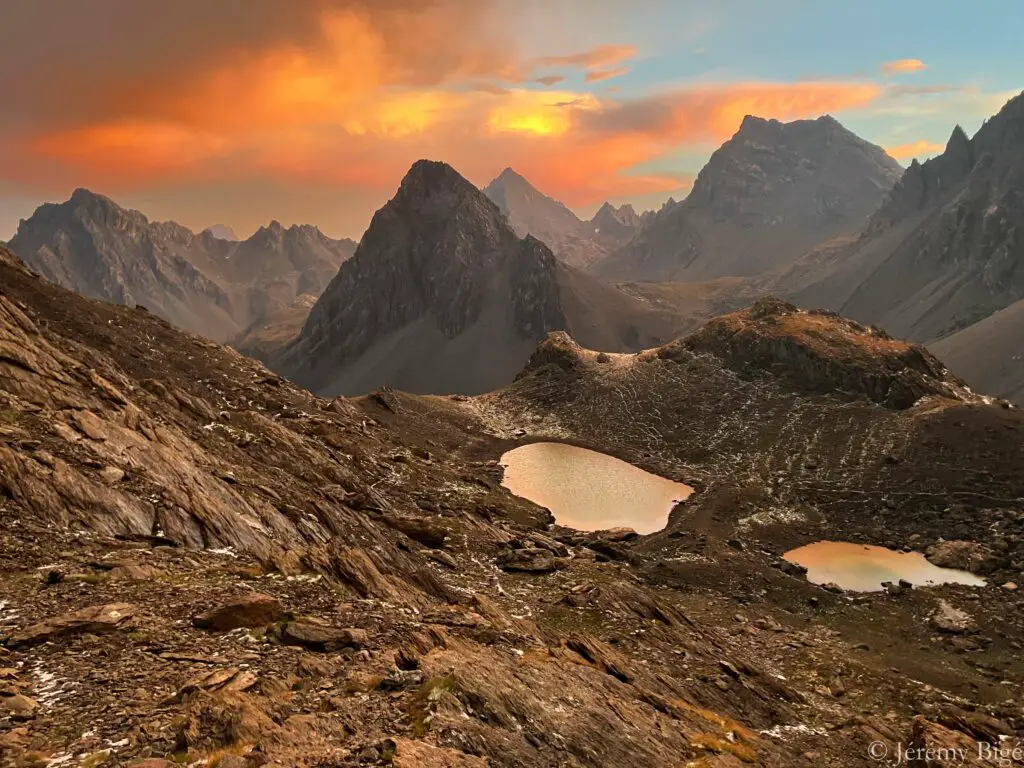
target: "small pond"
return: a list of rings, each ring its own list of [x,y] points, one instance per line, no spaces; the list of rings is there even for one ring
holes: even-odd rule
[[[513,493],[550,510],[559,525],[585,531],[603,530],[618,527],[628,527],[644,535],[663,529],[674,506],[693,492],[691,487],[649,473],[635,466],[605,454],[562,443],[541,442],[521,446],[504,454],[500,462],[505,468],[502,484]]]
[[[935,566],[919,552],[900,552],[881,547],[844,542],[821,541],[789,551],[784,555],[785,559],[808,569],[807,579],[816,584],[834,583],[848,591],[880,591],[882,582],[897,583],[901,578],[917,586],[926,586],[950,583],[984,587],[985,581],[969,572]]]

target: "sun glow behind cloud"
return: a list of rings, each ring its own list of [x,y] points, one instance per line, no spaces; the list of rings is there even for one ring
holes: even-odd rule
[[[0,180],[32,196],[50,196],[82,184],[109,192],[245,185],[253,189],[323,189],[382,203],[412,162],[422,157],[446,160],[479,185],[510,164],[551,195],[577,206],[663,194],[683,195],[702,158],[735,132],[746,113],[783,120],[871,113],[908,123],[891,135],[937,138],[911,124],[930,111],[948,112],[953,99],[981,98],[928,81],[919,88],[891,84],[883,77],[750,80],[723,69],[715,80],[706,72],[680,79],[650,77],[665,62],[624,24],[607,24],[600,34],[547,34],[545,47],[524,48],[536,39],[510,24],[522,4],[495,0],[438,0],[434,2],[355,0],[248,0],[249,16],[241,27],[227,4],[182,0],[167,6],[160,25],[153,24],[144,4],[65,5],[60,0],[41,0],[18,8],[24,26],[55,37],[52,55],[43,57],[31,46],[0,47],[0,67],[19,62],[21,79],[0,81],[0,97],[9,115],[0,125]],[[886,62],[885,73],[908,74],[925,67],[919,59]],[[52,9],[59,6],[63,14],[60,29],[51,28]]]
[[[940,143],[931,142],[924,140],[920,140],[911,143],[894,146],[886,148],[887,153],[894,158],[898,160],[905,160],[938,154],[944,150],[944,145]]]

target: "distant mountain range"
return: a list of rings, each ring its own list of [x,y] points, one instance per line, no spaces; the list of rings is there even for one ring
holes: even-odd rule
[[[478,393],[509,383],[549,331],[564,328],[591,346],[610,351],[638,350],[669,339],[682,329],[674,311],[654,308],[556,259],[550,248],[532,235],[520,239],[499,207],[451,167],[441,162],[419,161],[410,169],[393,198],[375,215],[354,256],[344,264],[312,310],[298,338],[271,361],[273,367],[298,383],[322,394],[359,393],[386,384],[409,391],[431,393],[455,392]]]
[[[243,242],[224,238],[229,230],[211,228],[198,235],[174,222],[151,222],[140,212],[123,208],[106,197],[80,188],[65,203],[41,205],[29,219],[23,220],[8,247],[33,269],[51,281],[91,297],[133,306],[141,305],[182,328],[224,342],[243,334],[257,337],[263,325],[276,325],[280,318],[319,295],[341,265],[356,250],[354,241],[329,239],[313,226],[285,227],[274,221]]]
[[[95,298],[145,306],[183,328],[232,343],[320,393],[354,393],[387,384],[419,392],[485,391],[509,382],[540,338],[550,330],[567,329],[586,346],[613,352],[652,346],[771,293],[804,306],[831,309],[915,341],[927,343],[978,391],[1020,398],[1024,383],[1022,312],[1024,281],[1024,94],[1012,100],[971,138],[957,126],[942,154],[902,171],[897,162],[829,117],[785,123],[748,116],[702,169],[690,195],[655,212],[605,204],[586,222],[508,167],[480,192],[446,164],[423,161],[413,166],[393,199],[376,214],[360,244],[327,238],[316,227],[268,225],[243,242],[220,224],[196,234],[172,222],[156,222],[83,189],[61,205],[43,205],[21,226],[9,247],[45,278]]]

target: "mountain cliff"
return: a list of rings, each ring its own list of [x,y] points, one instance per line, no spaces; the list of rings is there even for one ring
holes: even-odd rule
[[[774,271],[793,261],[810,248],[837,235],[858,231],[898,178],[902,168],[880,148],[857,137],[829,116],[787,123],[746,116],[737,133],[711,156],[685,200],[660,213],[629,243],[594,266],[596,273],[621,279],[705,281],[725,276],[752,276]]]
[[[230,241],[209,229],[198,235],[173,222],[151,222],[139,211],[124,209],[107,197],[80,188],[63,204],[45,204],[21,224],[9,247],[44,278],[85,295],[130,306],[141,305],[181,327],[223,342],[273,319],[307,295],[317,296],[356,246],[352,241],[329,239],[313,227],[295,226],[285,230],[277,221],[242,242]]]
[[[374,217],[353,258],[346,262],[315,305],[299,337],[272,362],[285,375],[318,392],[335,394],[366,391],[385,384],[417,392],[481,392],[510,382],[541,338],[551,329],[573,329],[596,346],[610,350],[635,349],[666,339],[678,328],[671,312],[656,310],[556,260],[549,248],[531,234],[520,240],[497,205],[446,164],[421,160],[410,169],[395,195]]]
[[[1024,297],[1024,94],[1011,100],[970,139],[958,126],[952,133],[944,152],[922,164],[913,162],[857,242],[844,251],[845,272],[832,280],[854,286],[845,298],[841,292],[830,297],[835,308],[852,317],[878,324],[895,334],[926,342],[953,333]],[[863,280],[846,280],[844,274],[857,269]],[[805,292],[811,297],[820,289],[816,284]]]

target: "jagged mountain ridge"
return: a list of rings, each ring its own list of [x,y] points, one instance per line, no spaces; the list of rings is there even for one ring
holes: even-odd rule
[[[556,260],[549,248],[533,236],[518,238],[498,206],[445,163],[418,161],[408,172],[394,197],[376,213],[353,258],[344,264],[314,307],[298,339],[271,362],[278,371],[319,393],[361,393],[385,384],[416,392],[482,392],[509,382],[529,356],[536,342],[553,328],[575,329],[583,338],[609,350],[636,349],[670,337],[679,327],[672,313],[650,307]]]
[[[880,148],[857,137],[829,116],[787,123],[746,116],[736,134],[713,153],[686,199],[663,212],[626,245],[593,266],[596,273],[617,279],[706,281],[726,276],[753,276],[779,270],[815,245],[841,234],[858,231],[898,178],[903,168]]]
[[[1024,93],[1011,100],[970,139],[958,125],[952,133],[944,152],[922,164],[913,162],[845,260],[871,269],[869,274],[836,309],[855,318],[879,324],[894,334],[928,342],[959,330],[1024,297]]]
[[[481,190],[506,216],[514,232],[521,237],[532,235],[547,245],[559,259],[572,266],[585,268],[632,238],[641,227],[642,220],[628,204],[615,208],[606,202],[590,221],[582,221],[564,204],[540,192],[526,179],[511,168],[507,168]]]
[[[33,268],[49,280],[88,296],[131,306],[140,304],[183,328],[223,341],[274,319],[276,313],[286,311],[305,294],[318,295],[355,247],[353,241],[329,239],[312,226],[295,226],[285,229],[276,221],[244,241],[229,241],[208,230],[198,235],[176,223],[149,221],[141,212],[122,208],[109,198],[79,188],[65,203],[41,205],[29,219],[23,220],[8,246]]]

